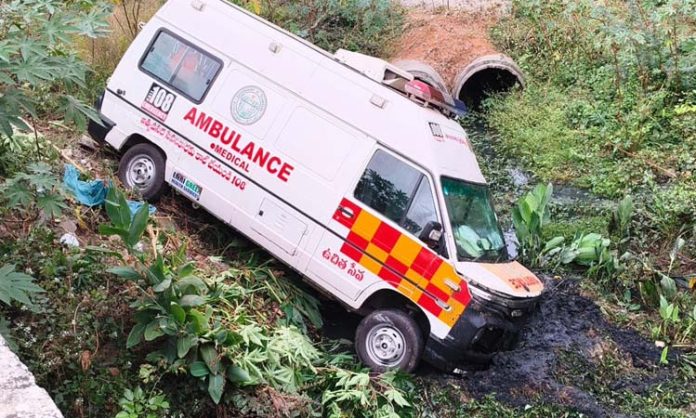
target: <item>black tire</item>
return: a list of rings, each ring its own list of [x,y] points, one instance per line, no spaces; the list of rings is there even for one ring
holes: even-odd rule
[[[405,312],[398,310],[377,310],[365,317],[361,322],[356,331],[355,345],[358,356],[362,362],[372,370],[380,373],[394,369],[399,369],[406,372],[414,372],[420,361],[424,346],[422,332],[416,321]],[[400,340],[403,344],[399,350]],[[381,336],[385,340],[378,340]]]
[[[121,157],[118,172],[118,176],[122,183],[127,189],[136,191],[147,201],[153,202],[158,200],[167,188],[165,180],[165,172],[166,162],[164,154],[156,147],[148,143],[141,143],[132,147]],[[142,172],[150,171],[139,178],[134,172],[138,170],[140,166]],[[143,180],[138,184],[139,180]]]

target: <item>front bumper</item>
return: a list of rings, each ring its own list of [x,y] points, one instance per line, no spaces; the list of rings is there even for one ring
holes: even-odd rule
[[[501,312],[501,307],[490,302],[474,300],[467,308],[445,339],[439,339],[431,336],[427,341],[423,355],[424,360],[436,367],[448,372],[463,368],[489,363],[497,352],[509,350],[513,348],[517,340],[520,330],[518,323],[522,318],[513,319]],[[524,310],[525,315],[536,307],[536,300]]]
[[[103,144],[107,141],[105,141],[106,137],[116,124],[111,121],[103,115],[101,113],[101,108],[104,97],[104,93],[102,93],[97,100],[94,106],[100,117],[101,123],[95,121],[90,119],[88,125],[88,133],[91,138]]]

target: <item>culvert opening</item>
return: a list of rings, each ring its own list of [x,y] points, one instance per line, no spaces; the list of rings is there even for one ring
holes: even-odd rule
[[[518,77],[506,69],[488,68],[480,71],[472,75],[462,86],[458,94],[459,100],[465,102],[469,108],[476,110],[480,109],[482,102],[490,95],[509,91],[519,83]]]
[[[492,94],[508,92],[517,85],[524,87],[524,77],[518,66],[508,57],[504,55],[488,55],[479,58],[470,63],[458,76],[455,81],[454,96],[465,103],[471,110],[479,110],[483,101]]]

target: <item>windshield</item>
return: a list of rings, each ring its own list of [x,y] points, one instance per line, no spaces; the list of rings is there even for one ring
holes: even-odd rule
[[[508,258],[505,242],[490,200],[489,192],[486,186],[473,184],[458,180],[443,177],[442,182],[444,195],[450,218],[458,255],[459,261],[501,261]]]

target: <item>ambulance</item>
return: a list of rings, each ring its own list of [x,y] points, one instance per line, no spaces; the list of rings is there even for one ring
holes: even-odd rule
[[[342,49],[333,55],[224,0],[169,0],[145,26],[120,61],[97,105],[103,123],[90,125],[90,134],[120,151],[119,179],[149,200],[158,198],[169,186],[240,232],[302,275],[310,284],[363,318],[355,333],[355,348],[361,362],[378,372],[394,368],[412,372],[422,359],[446,371],[456,371],[473,361],[486,361],[497,352],[511,348],[522,320],[535,308],[544,284],[522,265],[510,259],[485,180],[464,130],[455,119],[458,107],[443,91],[384,61]]]

